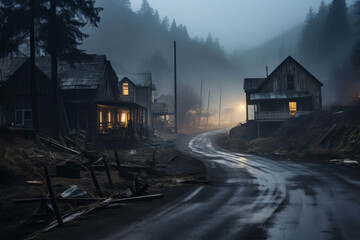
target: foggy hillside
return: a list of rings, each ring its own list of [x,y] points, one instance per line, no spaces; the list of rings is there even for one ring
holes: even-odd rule
[[[123,0],[101,0],[96,3],[104,9],[101,15],[101,21],[98,29],[90,28],[85,31],[91,36],[84,42],[84,47],[91,53],[106,54],[111,61],[117,73],[132,72],[141,72],[150,71],[153,75],[153,80],[157,86],[158,94],[169,93],[173,92],[173,41],[176,40],[178,48],[177,56],[178,66],[178,77],[181,84],[196,84],[196,89],[200,88],[200,81],[203,77],[207,83],[207,87],[210,89],[209,82],[218,82],[221,78],[221,81],[233,80],[238,76],[235,69],[225,55],[224,51],[219,42],[210,35],[206,40],[191,38],[187,32],[186,26],[178,24],[174,21],[167,18],[160,19],[159,15],[146,1],[138,12],[134,12],[129,5],[129,1]]]
[[[265,77],[266,73],[265,69],[267,65],[271,71],[281,62],[289,55],[294,55],[297,45],[304,25],[300,24],[288,30],[259,46],[248,50],[243,52],[236,52],[233,57],[233,61],[237,63],[238,66],[241,70],[241,74],[245,77]]]

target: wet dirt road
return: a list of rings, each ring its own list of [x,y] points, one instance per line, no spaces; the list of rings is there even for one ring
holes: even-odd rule
[[[276,161],[254,156],[235,153],[223,149],[214,145],[214,138],[220,131],[206,133],[201,134],[191,139],[183,139],[179,144],[179,149],[202,160],[208,169],[208,175],[209,185],[196,186],[184,195],[149,211],[142,217],[124,224],[116,221],[116,215],[112,214],[107,223],[115,226],[95,235],[84,232],[75,239],[152,239],[156,240],[167,239],[317,239],[360,239],[360,182],[359,169],[340,168],[330,164],[308,163],[303,163],[288,161]]]

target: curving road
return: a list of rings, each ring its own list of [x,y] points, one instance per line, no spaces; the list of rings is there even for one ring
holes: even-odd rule
[[[360,178],[358,169],[339,167],[330,164],[304,163],[289,161],[276,161],[254,156],[235,153],[223,149],[214,145],[214,137],[221,131],[214,131],[207,133],[201,134],[189,140],[178,143],[179,148],[187,154],[191,154],[203,161],[208,170],[209,185],[197,186],[184,196],[162,205],[157,209],[148,213],[144,218],[129,222],[126,226],[121,226],[102,232],[100,236],[87,236],[83,239],[152,239],[156,240],[167,239],[303,239],[360,239]]]

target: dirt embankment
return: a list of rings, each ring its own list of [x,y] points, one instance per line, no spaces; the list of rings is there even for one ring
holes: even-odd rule
[[[257,138],[257,126],[255,122],[251,122],[237,126],[230,131],[229,135],[220,136],[221,140],[220,143],[236,151],[261,155],[268,155],[277,156],[283,158],[296,158],[316,160],[346,159],[350,162],[351,160],[356,161],[360,161],[360,105],[354,106],[336,107],[326,111],[314,113],[285,121],[275,132],[268,137],[262,138]]]
[[[22,199],[45,198],[49,197],[45,178],[44,167],[48,167],[56,196],[62,198],[60,194],[75,184],[79,189],[85,190],[87,194],[81,197],[90,198],[98,198],[99,194],[94,185],[89,168],[88,159],[41,141],[30,131],[0,129],[0,239],[23,239],[33,232],[43,228],[55,219],[51,206],[40,202],[22,203],[14,203],[13,199]],[[155,139],[156,143],[149,142],[138,148],[117,150],[123,169],[127,172],[126,177],[120,176],[115,158],[115,151],[101,150],[99,157],[105,155],[108,160],[113,186],[110,186],[106,172],[100,161],[100,166],[95,167],[95,172],[105,198],[111,197],[120,198],[135,196],[132,191],[136,182],[128,176],[136,176],[140,186],[149,185],[145,194],[151,194],[166,193],[169,189],[186,184],[201,183],[205,180],[205,169],[201,162],[197,161],[174,150],[171,143]],[[57,176],[56,165],[62,165],[70,162],[77,163],[81,165],[80,178],[68,178]],[[68,214],[83,208],[88,208],[93,204],[75,203],[66,203],[60,202],[59,207],[61,215]],[[156,165],[149,170],[151,165],[154,151],[156,151]],[[36,181],[34,185],[26,181]]]

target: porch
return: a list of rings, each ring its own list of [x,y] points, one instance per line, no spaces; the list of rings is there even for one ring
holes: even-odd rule
[[[272,111],[267,111],[265,112],[261,112],[255,113],[255,120],[260,121],[283,121],[293,117],[297,117],[308,114],[312,111],[304,111],[290,112]]]

